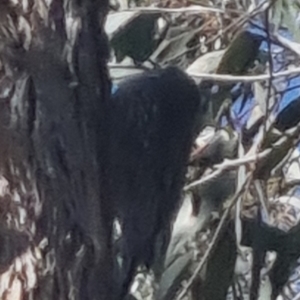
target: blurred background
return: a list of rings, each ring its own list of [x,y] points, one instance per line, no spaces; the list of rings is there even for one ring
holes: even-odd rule
[[[300,1],[273,1],[238,0],[218,1],[193,0],[139,1],[119,0],[111,2],[111,11],[108,16],[105,27],[111,43],[111,55],[109,70],[113,83],[112,94],[116,91],[120,80],[149,69],[175,65],[186,71],[198,84],[201,94],[206,100],[207,118],[205,128],[200,130],[192,151],[182,205],[173,228],[173,235],[160,282],[154,284],[152,275],[142,270],[137,276],[131,292],[136,299],[236,299],[300,299],[299,234],[300,203],[299,132],[300,110],[300,30]]]

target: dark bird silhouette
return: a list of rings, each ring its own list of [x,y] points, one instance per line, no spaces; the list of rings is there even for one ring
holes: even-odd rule
[[[263,36],[244,30],[237,34],[226,50],[217,68],[216,73],[217,74],[244,75],[254,64],[255,60],[258,56],[260,46],[264,38]],[[236,101],[231,93],[231,89],[235,86],[231,83],[219,83],[220,89],[216,96],[213,99],[213,109],[215,116],[226,98],[232,99],[232,102]],[[251,87],[244,83],[244,91],[245,95],[249,94]],[[241,105],[240,112],[242,111],[246,102],[248,97],[246,95],[243,100]]]
[[[284,108],[278,115],[275,121],[274,127],[280,131],[284,131],[291,128],[295,126],[299,123],[300,119],[300,97],[299,97],[295,99]]]
[[[172,219],[180,202],[180,196],[185,177],[186,167],[197,123],[201,122],[202,110],[199,90],[192,80],[183,72],[173,66],[162,70],[150,71],[141,75],[135,76],[122,82],[112,97],[110,116],[110,168],[108,173],[111,183],[111,196],[116,206],[122,229],[121,255],[123,259],[121,275],[118,299],[122,299],[127,294],[137,267],[141,265],[152,266],[156,255],[157,244],[159,244],[158,255],[164,255],[169,241]]]
[[[263,36],[244,30],[237,34],[226,50],[217,69],[216,74],[224,74],[241,75],[245,74],[248,70],[253,64],[258,55],[260,46],[264,38]]]
[[[266,159],[258,162],[257,167],[254,173],[254,177],[260,179],[267,179],[270,175],[271,170],[286,156],[288,152],[293,146],[295,136],[292,138],[286,140],[279,145],[273,146],[282,136],[281,132],[272,131],[268,132],[262,147],[264,149],[272,147],[272,151]],[[300,96],[286,106],[277,116],[274,123],[274,128],[282,132],[296,126],[300,120]],[[294,135],[298,135],[297,131]]]
[[[157,19],[160,17],[160,14],[140,14],[132,20],[117,32],[115,36],[111,40],[111,45],[115,52],[116,57],[118,62],[122,61],[126,56],[131,57],[137,65],[147,60],[161,41],[161,39],[155,39],[155,31]]]

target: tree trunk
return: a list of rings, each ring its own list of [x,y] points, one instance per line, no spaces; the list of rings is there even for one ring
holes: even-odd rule
[[[40,258],[35,255],[36,279],[33,289],[25,288],[26,278],[20,281],[27,299],[31,293],[34,299],[111,299],[112,269],[111,244],[112,211],[106,190],[107,134],[106,107],[110,92],[110,85],[106,64],[109,55],[107,42],[103,27],[109,1],[99,0],[89,0],[67,1],[54,0],[47,6],[46,2],[34,0],[14,6],[7,1],[0,5],[0,51],[2,66],[0,89],[0,172],[7,181],[7,188],[2,196],[10,195],[9,204],[13,207],[17,207],[15,198],[19,199],[18,207],[22,207],[26,213],[24,222],[20,222],[20,215],[8,209],[7,214],[12,213],[18,228],[28,233],[31,239],[30,252],[42,251]]]

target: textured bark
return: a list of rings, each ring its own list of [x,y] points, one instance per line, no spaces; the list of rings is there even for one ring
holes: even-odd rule
[[[110,87],[106,65],[108,57],[108,45],[103,27],[109,1],[65,1],[53,0],[48,8],[42,1],[31,1],[27,6],[12,7],[7,0],[7,16],[0,14],[1,58],[5,82],[9,95],[1,102],[0,123],[0,164],[1,174],[8,180],[10,192],[20,194],[21,204],[26,201],[27,219],[27,229],[32,238],[32,246],[42,250],[41,269],[43,273],[38,272],[37,289],[26,293],[32,293],[35,299],[111,299],[111,238],[112,216],[110,203],[105,192],[107,149],[106,106],[109,99]],[[16,25],[23,19],[28,25],[25,32]],[[65,16],[72,16],[74,23],[68,25]],[[40,243],[46,237],[48,243],[42,248]],[[70,30],[72,30],[76,39],[70,40]]]

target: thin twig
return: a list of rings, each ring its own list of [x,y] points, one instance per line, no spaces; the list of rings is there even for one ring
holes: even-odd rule
[[[280,34],[276,32],[272,34],[273,38],[283,47],[293,52],[298,56],[300,56],[300,44],[292,41],[290,41],[286,38],[280,35]]]
[[[242,231],[241,210],[242,212],[242,196],[240,195],[237,200],[235,208],[235,228],[236,242],[237,248],[241,251]],[[246,170],[247,172],[245,165],[243,165],[238,168],[237,179],[237,185],[236,189],[238,190],[241,188],[245,181],[246,175]],[[240,134],[239,139],[238,156],[240,157],[244,157],[245,155],[245,150],[242,144],[241,138],[242,138]]]
[[[266,118],[267,120],[269,116],[271,111],[269,107],[270,105],[271,90],[273,79],[273,73],[274,69],[273,62],[271,47],[270,29],[269,26],[269,17],[270,7],[265,11],[266,27],[267,41],[268,51],[268,55],[269,71],[270,77],[268,81],[268,86],[266,98]],[[266,136],[267,128],[266,122],[264,122],[264,131],[263,135],[264,137]]]
[[[250,163],[255,162],[264,158],[270,154],[272,150],[271,149],[267,149],[262,152],[258,154],[251,155],[247,155],[241,158],[232,160],[225,160],[222,164],[216,165],[216,170],[210,174],[199,180],[195,181],[190,184],[186,186],[185,185],[184,191],[188,191],[194,188],[204,184],[217,177],[227,170],[233,169],[241,166],[242,165]]]
[[[268,80],[272,77],[273,79],[287,76],[296,75],[294,74],[299,75],[300,73],[300,67],[296,68],[275,73],[271,74],[273,75],[268,74],[249,76],[238,76],[230,75],[212,74],[193,72],[189,72],[188,74],[193,77],[196,78],[211,80],[223,82],[249,82],[264,81]]]
[[[170,8],[150,7],[145,7],[139,8],[141,7],[127,9],[121,11],[138,11],[142,13],[192,13],[207,12],[220,13],[224,14],[229,12],[228,11],[212,7],[197,5],[193,5],[193,6],[178,8]],[[240,11],[239,12],[240,13],[244,13]],[[237,12],[238,12],[238,11],[234,11]]]
[[[206,41],[206,44],[212,43],[224,34],[230,31],[233,27],[241,28],[245,23],[258,14],[264,11],[270,6],[269,1],[264,1],[259,5],[252,11],[249,13],[247,13],[238,18],[235,22],[233,22],[225,28],[216,34]],[[186,54],[199,48],[199,45],[196,46],[192,47],[181,52],[168,59],[167,63],[168,62],[175,60]],[[191,31],[192,33],[197,34],[198,32],[196,29],[195,31]]]
[[[226,220],[228,216],[231,209],[236,202],[239,196],[241,195],[245,188],[251,178],[251,174],[248,174],[246,178],[245,182],[241,188],[231,200],[229,205],[225,211],[216,230],[209,246],[201,260],[187,284],[177,298],[179,300],[183,298],[193,283],[195,279],[211,255],[214,248],[219,238],[221,231],[223,228]]]
[[[272,148],[268,148],[259,153],[257,153],[258,148],[257,148],[259,144],[255,144],[247,153],[244,157],[232,160],[228,159],[224,160],[224,162],[215,166],[216,170],[211,173],[203,178],[199,179],[184,187],[184,191],[188,191],[194,188],[204,184],[217,177],[224,172],[228,170],[234,169],[243,165],[255,162],[264,159],[272,152]],[[284,135],[283,135],[275,142],[271,145],[276,148],[282,146],[288,139],[292,139],[296,138],[299,134],[300,130],[300,123],[298,125],[290,129],[285,131]]]

